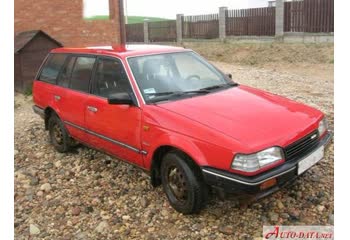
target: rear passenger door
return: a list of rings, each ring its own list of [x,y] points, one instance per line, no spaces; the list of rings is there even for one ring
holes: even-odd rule
[[[89,132],[89,140],[90,144],[111,154],[138,165],[142,166],[141,143],[140,138],[141,116],[141,110],[138,106],[122,105],[109,105],[107,98],[113,94],[123,92],[131,94],[134,97],[133,91],[121,60],[115,58],[99,57],[97,61],[92,90],[92,95],[88,98],[85,115],[86,125]],[[136,97],[134,102],[137,102]]]
[[[54,96],[62,119],[70,134],[72,136],[82,142],[87,142],[87,135],[85,131],[85,109],[90,90],[90,82],[96,59],[94,56],[79,56],[71,55],[60,74],[58,81],[57,90]]]
[[[49,54],[38,75],[33,84],[33,98],[35,104],[42,108],[46,108],[48,106],[55,107],[54,95],[56,88],[56,82],[58,77],[67,58],[67,54],[55,53]]]

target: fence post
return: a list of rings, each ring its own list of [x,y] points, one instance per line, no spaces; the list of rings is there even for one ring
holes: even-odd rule
[[[283,40],[284,30],[284,0],[276,0],[276,6],[275,11],[276,9],[275,18],[276,16],[275,25],[275,37],[279,40]]]
[[[224,41],[226,37],[226,12],[228,8],[226,7],[220,7],[219,10],[219,37],[221,41]]]
[[[145,20],[144,21],[144,27],[143,32],[144,30],[144,43],[149,43],[149,23],[147,19]]]
[[[177,14],[176,17],[176,27],[177,41],[178,43],[182,43],[182,35],[183,37],[182,30],[183,32],[182,26],[183,16],[185,15],[181,14]]]

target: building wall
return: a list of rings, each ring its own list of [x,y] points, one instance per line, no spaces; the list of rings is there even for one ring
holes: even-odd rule
[[[83,20],[83,0],[15,0],[15,18],[14,20],[15,34],[23,31],[34,30],[42,30],[67,47],[89,46],[96,45],[112,45],[120,43],[119,11],[118,7],[119,5],[119,0],[109,0],[110,6],[110,20]]]

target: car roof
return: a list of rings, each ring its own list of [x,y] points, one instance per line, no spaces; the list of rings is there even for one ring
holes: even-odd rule
[[[64,53],[97,54],[124,57],[140,56],[145,55],[176,52],[191,51],[182,47],[178,47],[161,45],[134,44],[131,45],[127,45],[123,46],[124,45],[108,46],[98,46],[78,48],[69,48],[65,47],[53,49],[51,52],[54,53]]]

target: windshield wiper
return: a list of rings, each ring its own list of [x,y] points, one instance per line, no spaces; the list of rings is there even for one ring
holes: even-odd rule
[[[209,91],[205,90],[192,90],[190,91],[181,91],[167,92],[151,93],[147,93],[148,96],[152,96],[154,98],[152,98],[147,101],[154,103],[154,102],[163,101],[169,100],[175,97],[180,97],[192,94],[205,94],[210,93]]]
[[[199,89],[202,91],[207,91],[223,88],[227,88],[233,86],[237,86],[238,84],[233,82],[231,83],[224,84],[211,86],[204,88]]]
[[[174,95],[178,96],[178,95],[195,94],[204,94],[209,93],[209,91],[202,89],[198,90],[184,91],[174,91],[164,92],[152,93],[148,93],[145,95],[154,96],[159,96]]]

